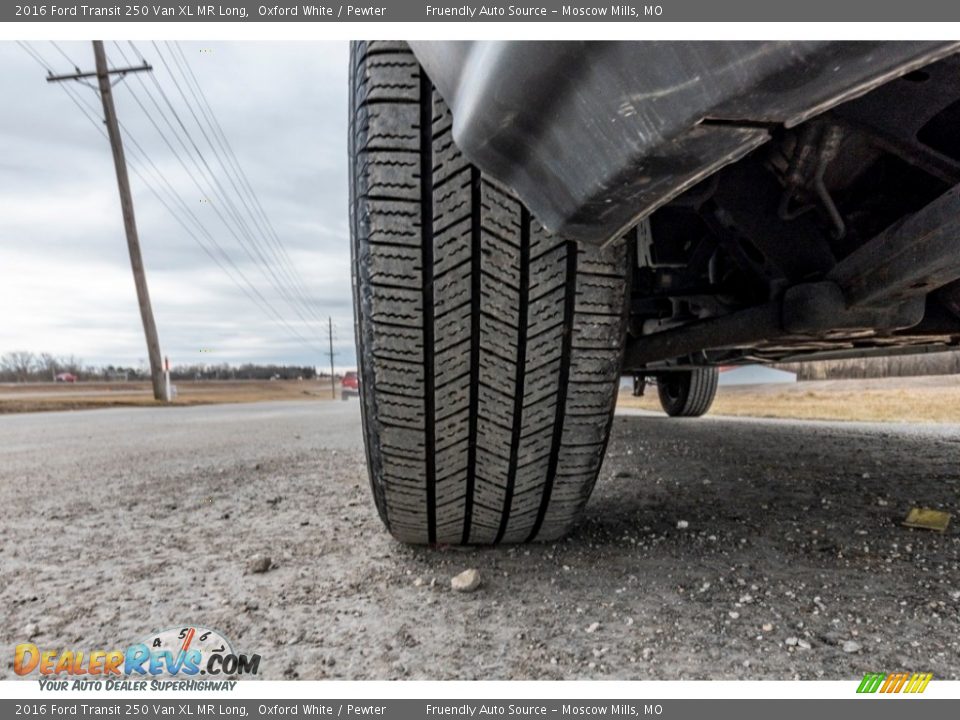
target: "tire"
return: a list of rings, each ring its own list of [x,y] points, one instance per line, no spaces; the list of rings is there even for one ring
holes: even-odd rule
[[[465,161],[451,139],[451,115],[405,43],[370,42],[351,45],[351,222],[357,341],[364,434],[372,493],[382,521],[397,540],[419,544],[485,544],[558,539],[578,521],[597,477],[612,420],[626,328],[627,275],[626,242],[588,253],[544,230],[510,192]]]
[[[694,369],[690,371],[680,371],[661,374],[657,381],[659,399],[662,407],[670,417],[698,417],[704,415],[710,408],[716,395],[719,371],[716,367]]]

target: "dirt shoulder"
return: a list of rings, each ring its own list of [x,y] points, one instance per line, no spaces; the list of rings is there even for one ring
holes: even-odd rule
[[[12,678],[13,645],[29,638],[43,647],[88,649],[121,647],[161,628],[194,624],[221,629],[240,650],[262,654],[263,679],[843,679],[855,685],[866,671],[931,671],[937,680],[960,679],[960,426],[829,423],[711,418],[690,421],[640,415],[617,417],[608,452],[583,524],[564,542],[500,548],[416,548],[397,544],[383,529],[371,502],[360,434],[358,402],[268,403],[163,409],[130,409],[0,416],[0,657],[0,677]],[[900,521],[915,504],[955,513],[946,534],[904,528]],[[452,593],[449,578],[469,568],[479,569],[483,584],[473,594]],[[252,572],[248,565],[257,553],[272,558],[268,572]]]

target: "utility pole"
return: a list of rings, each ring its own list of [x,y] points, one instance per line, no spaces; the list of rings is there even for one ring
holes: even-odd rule
[[[332,398],[336,399],[336,388],[334,372],[333,334],[332,317],[328,315],[328,327],[329,349],[331,376],[331,388]]]
[[[152,310],[139,242],[124,150],[112,94],[111,75],[125,76],[128,72],[151,71],[151,67],[147,65],[108,70],[103,41],[93,41],[96,72],[80,72],[78,67],[75,74],[58,76],[50,75],[46,81],[55,82],[96,77],[115,166],[127,243],[147,346],[154,396],[156,400],[169,401],[166,390],[158,336]]]

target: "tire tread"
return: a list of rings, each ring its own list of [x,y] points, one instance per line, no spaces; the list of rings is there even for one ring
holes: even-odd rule
[[[371,483],[378,512],[391,533],[402,541],[423,544],[482,544],[556,539],[568,533],[582,513],[599,470],[612,418],[625,332],[627,263],[625,242],[600,250],[585,250],[544,230],[509,190],[466,162],[453,142],[451,114],[404,43],[371,42],[352,44],[351,177],[351,214],[362,409]]]

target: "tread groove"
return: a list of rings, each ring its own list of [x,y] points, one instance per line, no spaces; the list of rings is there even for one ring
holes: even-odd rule
[[[514,387],[513,425],[510,452],[510,461],[504,503],[499,530],[493,543],[500,543],[505,534],[510,517],[517,472],[517,461],[522,431],[527,339],[526,334],[527,323],[520,317],[518,324],[516,351],[516,373]],[[530,216],[526,208],[521,207],[520,270],[518,307],[521,315],[528,312],[530,241]]]
[[[468,450],[465,505],[462,544],[469,544],[473,515],[473,499],[476,482],[476,440],[479,409],[481,305],[481,280],[480,265],[482,256],[481,251],[481,219],[478,211],[480,204],[480,172],[471,165],[471,204],[472,212],[470,241],[471,245],[471,302],[470,391],[468,418]]]
[[[432,146],[432,85],[425,72],[420,69],[420,130],[421,156],[420,171],[422,252],[423,316],[423,348],[434,348],[433,229]],[[424,458],[426,465],[425,475],[427,502],[428,542],[434,545],[436,541],[436,484],[435,461],[435,431],[434,354],[426,350],[423,354],[424,395]]]
[[[571,342],[576,301],[577,257],[576,247],[571,243],[567,246],[567,284],[564,308],[564,326],[561,356],[561,366],[558,375],[558,387],[551,448],[544,486],[535,522],[526,540],[533,541],[542,527],[551,498],[559,460],[560,450],[563,438],[564,415],[570,370]]]

